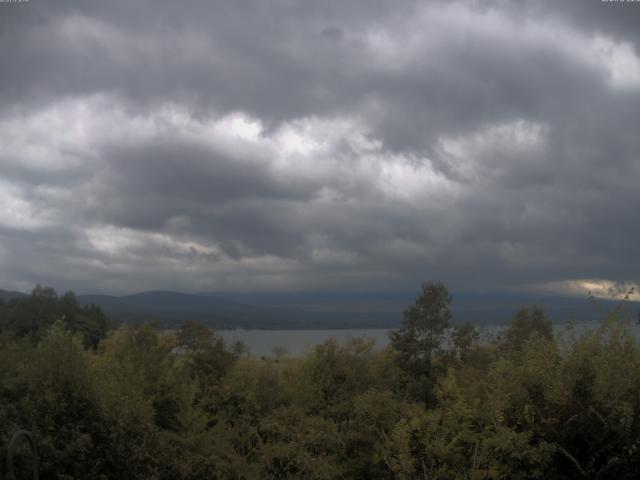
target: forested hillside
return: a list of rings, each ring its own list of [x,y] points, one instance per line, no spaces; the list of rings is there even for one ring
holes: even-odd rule
[[[451,326],[450,297],[444,285],[429,282],[405,312],[402,326],[392,335],[390,348],[380,351],[364,339],[341,346],[330,340],[300,358],[257,359],[246,354],[241,345],[228,345],[210,329],[190,321],[171,334],[148,326],[110,328],[106,318],[97,307],[79,307],[71,292],[59,297],[52,289],[38,287],[30,297],[14,299],[0,306],[0,446],[4,453],[10,435],[20,427],[32,432],[38,445],[41,479],[503,479],[636,478],[640,463],[640,350],[619,312],[613,311],[597,330],[578,336],[568,324],[563,334],[555,336],[542,310],[535,308],[516,312],[511,324],[496,338],[481,341],[473,324]],[[23,478],[28,478],[28,452],[17,456]]]

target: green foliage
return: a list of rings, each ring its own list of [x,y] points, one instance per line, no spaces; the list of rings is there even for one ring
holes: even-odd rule
[[[229,351],[222,337],[216,336],[211,329],[197,322],[190,321],[184,323],[177,334],[176,347],[185,361],[185,365],[192,377],[198,381],[201,391],[205,392],[211,387],[219,383],[221,379],[230,371],[243,349],[236,345],[234,351]]]
[[[551,323],[545,316],[543,310],[535,306],[530,313],[528,309],[523,308],[516,314],[504,335],[504,341],[503,346],[508,349],[519,350],[526,341],[534,334],[546,339],[552,339],[553,333]]]
[[[35,342],[39,341],[57,320],[61,321],[68,330],[80,334],[85,345],[95,348],[106,335],[110,327],[109,320],[99,307],[92,305],[80,307],[73,292],[67,292],[60,298],[52,288],[37,285],[29,297],[14,299],[7,303],[0,304],[0,330],[6,336],[18,338],[28,338]]]
[[[444,285],[438,282],[427,282],[422,285],[422,291],[413,305],[406,309],[401,327],[390,334],[391,344],[396,354],[397,363],[407,376],[407,389],[412,397],[423,401],[428,405],[433,405],[434,395],[433,387],[438,365],[434,365],[433,357],[439,351],[443,337],[451,319],[452,315],[449,307],[452,299]]]
[[[451,338],[451,342],[457,355],[462,361],[466,360],[479,340],[480,334],[474,325],[468,322],[456,326],[452,329]]]
[[[176,332],[160,332],[149,325],[126,327],[92,337],[82,318],[92,312],[78,306],[72,293],[59,297],[51,290],[39,286],[30,298],[1,305],[3,332],[0,343],[0,448],[4,449],[11,433],[21,426],[30,429],[38,439],[42,479],[324,479],[516,479],[634,479],[640,466],[640,348],[626,324],[613,314],[596,330],[558,341],[540,310],[521,311],[501,337],[483,342],[472,325],[458,325],[450,331],[448,348],[441,344],[447,334],[449,295],[441,284],[426,284],[422,294],[405,315],[405,322],[389,349],[377,350],[371,341],[355,339],[343,345],[331,339],[303,356],[260,359],[243,355],[242,348],[229,348],[221,338],[205,326],[188,321]],[[430,398],[426,405],[422,394],[428,390]]]

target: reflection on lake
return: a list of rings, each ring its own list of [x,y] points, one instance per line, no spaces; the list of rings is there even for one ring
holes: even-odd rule
[[[244,342],[253,356],[273,356],[275,347],[284,347],[288,356],[300,355],[309,349],[331,338],[335,338],[339,343],[343,344],[350,338],[374,338],[377,348],[383,348],[389,344],[388,333],[392,330],[386,329],[330,329],[328,330],[219,330],[218,333],[230,344],[239,340]],[[485,339],[495,335],[505,326],[485,326],[480,328],[482,335]],[[579,334],[599,326],[596,322],[575,323],[575,333]],[[635,333],[636,337],[640,337],[640,327],[631,324],[631,330]],[[562,331],[565,326],[564,324],[553,325],[556,332]]]

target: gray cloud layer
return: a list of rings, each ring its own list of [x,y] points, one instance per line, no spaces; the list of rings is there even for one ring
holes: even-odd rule
[[[409,289],[425,278],[441,278],[456,288],[582,288],[637,281],[640,231],[634,208],[640,204],[640,32],[640,3],[588,1],[398,2],[375,1],[88,2],[35,1],[0,6],[0,286],[28,289],[35,281],[85,291],[123,292],[157,288],[192,290],[223,289]]]

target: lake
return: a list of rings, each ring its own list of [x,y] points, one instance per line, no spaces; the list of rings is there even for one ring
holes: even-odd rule
[[[216,331],[230,344],[239,340],[244,342],[253,356],[273,356],[273,348],[278,347],[285,347],[288,356],[295,356],[303,354],[307,350],[331,338],[335,338],[338,342],[343,343],[350,338],[372,338],[376,340],[376,346],[383,348],[388,344],[388,329],[332,329],[328,330],[222,330]]]
[[[239,340],[244,342],[253,356],[273,356],[273,348],[278,347],[284,347],[287,356],[297,356],[332,337],[343,345],[350,338],[373,338],[376,342],[376,347],[383,348],[388,345],[390,329],[329,329],[327,330],[222,330],[216,331],[230,344]],[[489,338],[497,334],[505,326],[480,326],[481,334],[484,338]],[[580,333],[597,327],[599,323],[593,322],[575,323],[575,332]],[[640,339],[640,327],[631,324],[632,330],[638,339]],[[563,330],[564,324],[556,324],[553,329],[557,332]]]

